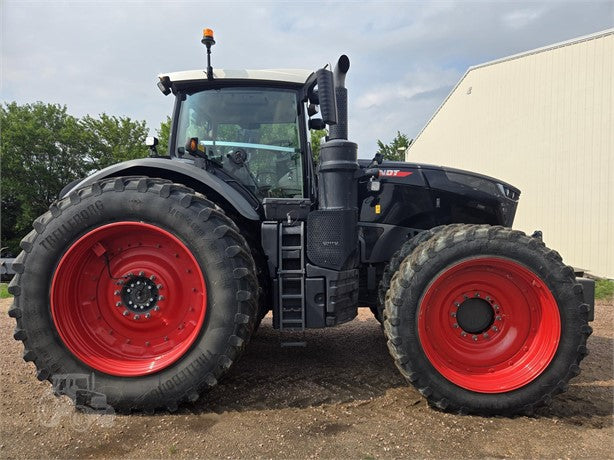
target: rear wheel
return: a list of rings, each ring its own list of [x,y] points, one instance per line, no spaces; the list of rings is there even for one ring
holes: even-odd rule
[[[254,329],[258,293],[254,263],[247,245],[230,219],[216,206],[188,188],[165,181],[147,178],[117,178],[93,184],[56,203],[34,223],[34,230],[22,242],[23,251],[17,259],[17,275],[9,287],[15,298],[10,314],[18,320],[15,338],[24,342],[24,359],[35,362],[40,380],[76,379],[76,375],[86,376],[87,388],[77,388],[79,397],[104,393],[109,405],[119,411],[162,408],[175,409],[181,401],[197,399],[201,391],[213,386],[239,356]]]
[[[531,411],[537,406],[548,403],[554,395],[564,390],[569,379],[579,373],[579,363],[587,353],[586,340],[591,331],[587,323],[588,306],[583,304],[582,288],[575,280],[573,269],[562,264],[559,254],[546,248],[540,241],[508,228],[471,225],[440,232],[416,247],[412,254],[406,258],[393,278],[386,304],[386,330],[390,350],[399,369],[434,405],[443,409],[483,414],[512,414]]]

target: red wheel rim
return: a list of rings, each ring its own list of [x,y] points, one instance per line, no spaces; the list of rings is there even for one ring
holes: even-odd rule
[[[429,286],[419,306],[418,331],[421,345],[430,362],[440,374],[453,383],[468,390],[485,393],[502,393],[520,388],[537,378],[551,362],[557,349],[561,332],[560,317],[556,301],[545,283],[529,269],[509,259],[491,257],[465,260],[443,271]],[[476,320],[468,315],[472,310]]]
[[[203,325],[206,309],[206,286],[203,274],[197,261],[183,242],[169,232],[153,225],[140,222],[116,222],[99,227],[87,233],[70,246],[61,259],[52,279],[50,299],[52,317],[57,330],[66,347],[81,361],[98,371],[117,376],[141,376],[156,372],[167,367],[184,355],[198,336]]]

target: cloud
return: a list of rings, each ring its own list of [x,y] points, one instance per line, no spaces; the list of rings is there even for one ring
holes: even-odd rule
[[[172,99],[161,95],[155,85],[157,73],[205,67],[204,47],[199,42],[201,29],[206,26],[215,29],[217,41],[213,53],[213,65],[220,68],[254,68],[297,67],[315,69],[344,53],[350,56],[352,65],[347,81],[350,97],[350,134],[359,144],[362,157],[373,155],[377,139],[390,141],[398,130],[414,137],[468,66],[612,27],[613,2],[532,1],[528,2],[375,2],[180,2],[29,2],[3,1],[2,6],[2,100],[24,103],[39,100],[64,104],[76,115],[108,113],[146,120],[152,133],[172,110]]]

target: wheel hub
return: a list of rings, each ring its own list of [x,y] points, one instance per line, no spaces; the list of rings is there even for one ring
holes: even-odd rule
[[[460,305],[456,313],[456,319],[460,328],[466,332],[472,334],[480,334],[488,330],[493,324],[495,317],[494,311],[490,303],[481,298],[474,297],[464,300]]]
[[[159,291],[157,286],[153,279],[147,277],[143,274],[135,275],[129,274],[120,293],[122,303],[129,311],[140,314],[146,313],[155,308],[159,299]]]

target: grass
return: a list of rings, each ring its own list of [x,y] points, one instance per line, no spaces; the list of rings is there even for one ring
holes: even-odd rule
[[[614,280],[602,279],[598,279],[600,280],[596,280],[595,291],[595,296],[596,300],[607,300],[614,299]]]
[[[6,283],[0,283],[0,299],[3,299],[12,297],[12,296],[8,291],[8,284]]]

